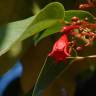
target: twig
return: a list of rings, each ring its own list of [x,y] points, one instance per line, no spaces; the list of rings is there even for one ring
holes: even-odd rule
[[[77,60],[90,59],[96,58],[96,55],[91,55],[89,56],[82,57],[82,56],[71,57],[67,57],[67,59],[72,59]]]

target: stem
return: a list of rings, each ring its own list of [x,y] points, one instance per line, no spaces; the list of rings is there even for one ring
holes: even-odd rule
[[[32,10],[33,14],[37,14],[40,10],[40,8],[38,4],[34,1],[33,3],[33,7]]]
[[[73,59],[78,60],[89,59],[96,58],[96,55],[91,55],[89,56],[81,57],[83,56],[72,57],[67,57],[67,59]]]

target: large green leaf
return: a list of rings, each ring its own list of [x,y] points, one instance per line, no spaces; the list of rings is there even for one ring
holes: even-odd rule
[[[4,26],[0,27],[0,56],[9,50],[12,46],[12,45],[18,41],[23,40],[43,30],[49,28],[49,27],[54,25],[55,24],[60,20],[58,19],[63,19],[64,17],[64,8],[62,4],[60,3],[55,2],[50,4],[49,4],[43,9],[35,16],[24,20],[18,21],[11,23],[8,24]]]
[[[58,64],[56,64],[56,63],[53,59],[48,57],[45,61],[45,63],[42,68],[40,72],[36,83],[33,90],[32,96],[44,96],[42,95],[44,91],[46,88],[46,86],[47,88],[49,84],[50,86],[50,82],[51,83],[61,75],[59,74],[62,74],[65,70],[69,68],[72,63],[72,59],[69,64],[64,64],[64,62],[62,62]]]
[[[30,24],[31,22],[29,21],[32,21],[34,17],[30,17],[30,18],[23,20],[14,22],[4,25],[0,27],[0,56],[9,50],[12,45],[19,39],[22,34]]]
[[[23,39],[24,39],[31,36],[30,34],[34,35],[34,34],[38,32],[37,30],[41,29],[40,30],[39,32],[45,29],[47,28],[45,27],[50,28],[48,27],[55,25],[53,24],[59,23],[60,20],[64,20],[64,8],[62,4],[57,2],[54,2],[47,5],[47,6],[38,13],[30,26],[27,31],[26,34],[23,35]]]

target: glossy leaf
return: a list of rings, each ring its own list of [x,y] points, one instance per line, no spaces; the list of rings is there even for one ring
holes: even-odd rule
[[[58,22],[60,20],[58,19],[63,19],[64,17],[64,8],[62,4],[60,3],[55,2],[50,4],[49,4],[36,15],[37,16],[31,17],[29,18],[24,20],[18,21],[11,23],[8,24],[0,27],[0,56],[9,50],[12,46],[12,45],[18,41],[23,40],[43,30],[48,28],[48,27],[52,26]]]
[[[38,13],[32,23],[31,28],[30,26],[28,30],[27,31],[29,32],[25,32],[27,33],[23,35],[23,39],[24,39],[31,36],[30,34],[34,35],[35,34],[39,31],[36,31],[40,29],[40,31],[39,32],[43,30],[52,26],[54,26],[54,24],[59,23],[60,20],[64,20],[64,8],[62,4],[57,2],[54,2],[47,5],[47,6]]]
[[[64,20],[69,21],[70,23],[71,18],[75,16],[80,17],[78,18],[83,19],[87,17],[90,22],[94,22],[93,18],[95,17],[90,13],[86,11],[78,10],[68,10],[70,11],[65,11],[65,15]]]

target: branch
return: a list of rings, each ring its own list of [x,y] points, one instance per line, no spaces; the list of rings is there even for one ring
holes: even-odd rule
[[[71,59],[80,60],[87,59],[91,59],[96,58],[96,55],[89,55],[91,56],[87,56],[83,57],[81,56],[71,57],[67,57],[67,59]]]

